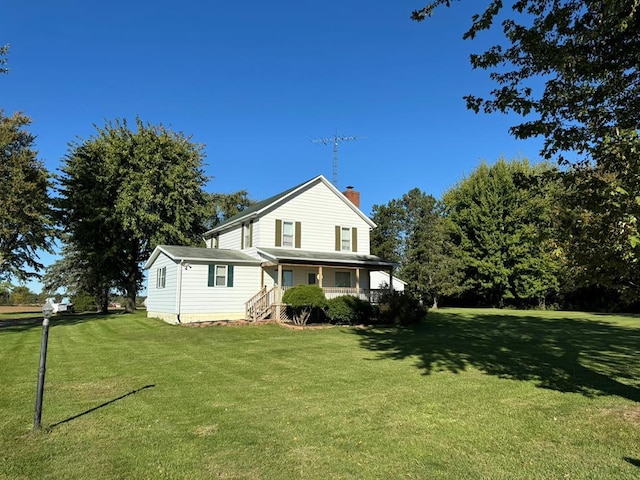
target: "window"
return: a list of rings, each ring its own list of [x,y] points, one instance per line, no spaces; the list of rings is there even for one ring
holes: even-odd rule
[[[317,284],[317,274],[313,272],[312,273],[308,273],[308,283],[309,285],[313,285]]]
[[[233,287],[233,279],[234,269],[233,265],[208,265],[208,287]]]
[[[347,288],[351,288],[351,273],[347,271],[348,272],[342,271],[339,271],[335,272],[335,286],[338,287]]]
[[[252,247],[253,222],[247,223],[242,223],[242,230],[241,249],[249,248]]]
[[[341,250],[344,251],[351,251],[351,228],[347,227],[341,227]]]
[[[335,225],[335,251],[352,252],[357,252],[357,227],[347,227]]]
[[[293,286],[293,271],[291,270],[283,270],[282,273],[282,286],[285,287],[289,287]],[[278,285],[277,284],[278,280],[278,271],[274,269],[274,284]]]
[[[166,267],[162,267],[157,269],[157,277],[156,288],[160,289],[161,288],[165,288],[166,284]]]
[[[294,222],[288,221],[282,221],[282,247],[294,247]]]
[[[301,248],[301,222],[287,221],[276,219],[275,236],[275,247],[286,247]]]

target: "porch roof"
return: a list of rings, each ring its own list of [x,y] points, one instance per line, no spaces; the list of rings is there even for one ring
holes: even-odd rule
[[[379,268],[390,268],[398,266],[397,263],[389,261],[377,256],[354,253],[330,252],[321,252],[302,250],[294,250],[275,248],[257,248],[258,253],[267,259],[279,263],[302,264],[335,265],[346,266],[359,266]]]
[[[216,249],[197,247],[191,247],[168,245],[159,245],[154,250],[144,267],[146,269],[150,268],[153,263],[160,253],[163,253],[173,260],[178,261],[207,262],[207,263],[216,262],[250,265],[259,265],[261,261],[238,251],[225,249]]]

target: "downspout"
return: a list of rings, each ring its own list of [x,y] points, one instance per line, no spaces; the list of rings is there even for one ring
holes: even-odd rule
[[[178,267],[177,281],[176,304],[176,310],[177,320],[178,324],[181,324],[180,313],[181,315],[181,300],[182,278],[182,272],[185,261],[181,260]]]

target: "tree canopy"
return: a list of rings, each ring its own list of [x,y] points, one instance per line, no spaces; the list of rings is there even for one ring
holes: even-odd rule
[[[491,29],[496,19],[502,14],[501,26],[506,41],[470,58],[473,68],[491,70],[490,77],[497,85],[488,98],[470,95],[465,98],[470,109],[488,112],[512,112],[527,116],[528,120],[510,129],[518,139],[542,135],[545,139],[542,155],[547,159],[557,155],[560,161],[566,160],[564,152],[574,151],[580,160],[601,160],[601,146],[604,141],[638,145],[638,130],[640,126],[640,74],[638,70],[640,60],[640,3],[636,0],[605,1],[575,0],[520,0],[513,2],[511,15],[503,13],[503,0],[492,0],[483,12],[472,17],[472,24],[462,38],[474,39],[481,31]],[[435,0],[422,9],[413,12],[412,18],[420,22],[432,14],[439,5],[450,6],[452,0]],[[541,81],[545,88],[538,88]]]
[[[214,193],[208,194],[209,204],[208,208],[209,214],[206,223],[207,228],[212,229],[229,218],[241,212],[257,202],[250,199],[248,192],[244,190],[231,193]]]
[[[181,133],[175,133],[161,126],[147,124],[137,117],[135,131],[131,130],[125,120],[117,120],[97,129],[97,134],[85,141],[72,143],[61,167],[59,211],[72,251],[79,256],[85,264],[91,265],[96,287],[109,285],[127,293],[127,311],[134,310],[136,294],[143,280],[142,264],[148,259],[153,248],[159,244],[201,245],[206,215],[207,199],[202,187],[207,180],[202,169],[203,153],[201,145],[193,143]]]
[[[438,204],[434,197],[414,188],[398,199],[393,199],[385,205],[374,205],[372,218],[378,227],[371,232],[371,250],[373,254],[401,263],[399,275],[407,284],[408,291],[423,302],[431,302],[435,308],[441,296],[452,295],[458,292],[461,280],[462,268],[452,253],[447,220],[440,215]]]
[[[544,305],[547,298],[560,290],[558,277],[562,264],[562,256],[556,246],[554,215],[554,183],[540,180],[540,175],[549,170],[549,166],[543,164],[532,167],[526,160],[510,161],[500,160],[491,166],[482,163],[469,177],[464,179],[445,194],[443,200],[445,214],[455,227],[454,241],[456,253],[464,267],[464,290],[474,303],[501,307],[509,304],[519,306],[531,306]]]
[[[32,121],[20,112],[7,117],[0,109],[0,280],[6,280],[12,277],[22,280],[40,276],[37,272],[42,266],[38,259],[38,250],[51,251],[54,229],[48,190],[50,183],[49,174],[41,161],[37,159],[37,152],[33,149],[34,137],[25,129]]]
[[[563,243],[576,281],[582,278],[583,286],[596,285],[617,291],[628,301],[640,300],[636,271],[640,257],[640,234],[638,228],[640,212],[640,183],[638,179],[638,159],[640,155],[640,2],[636,0],[603,1],[583,0],[519,0],[511,3],[511,12],[506,11],[503,0],[491,0],[473,19],[463,38],[472,40],[483,31],[498,28],[495,24],[500,21],[503,40],[485,51],[471,56],[471,67],[487,70],[495,87],[486,98],[472,94],[465,97],[468,107],[474,111],[515,113],[525,117],[523,122],[509,129],[516,138],[544,137],[542,155],[547,159],[554,158],[567,167],[563,176],[565,193],[561,198],[563,226]],[[434,0],[422,9],[413,12],[412,19],[421,21],[432,15],[439,6],[452,6],[452,0]]]

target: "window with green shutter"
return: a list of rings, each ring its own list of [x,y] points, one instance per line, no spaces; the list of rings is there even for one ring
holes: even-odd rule
[[[234,265],[208,265],[208,287],[233,287],[234,281]]]

